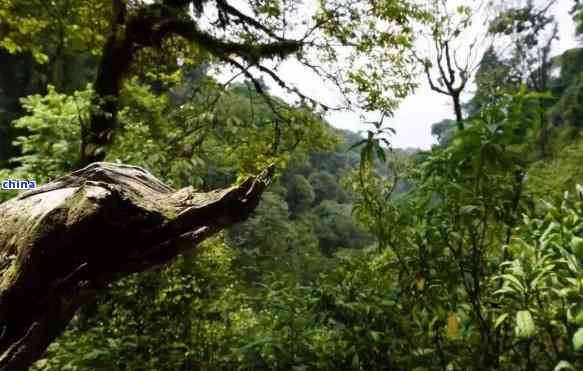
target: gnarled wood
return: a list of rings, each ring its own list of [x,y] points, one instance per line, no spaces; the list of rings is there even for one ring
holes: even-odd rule
[[[195,193],[191,187],[175,191],[139,167],[108,163],[95,163],[69,175],[24,194],[0,205],[0,371],[13,371],[26,370],[41,355],[52,340],[62,332],[79,307],[93,297],[96,289],[125,275],[165,264],[177,255],[224,228],[245,219],[254,209],[271,176],[271,169],[236,186],[207,193]]]

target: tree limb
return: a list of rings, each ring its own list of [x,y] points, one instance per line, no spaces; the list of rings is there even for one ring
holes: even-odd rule
[[[4,329],[0,342],[0,371],[25,371],[41,355],[52,340],[62,332],[79,307],[93,298],[97,290],[126,275],[166,264],[174,258],[222,229],[247,218],[257,205],[262,193],[270,181],[273,169],[270,168],[257,177],[248,179],[239,185],[206,193],[197,193],[190,187],[179,190],[172,189],[139,167],[107,163],[95,163],[0,205],[0,218],[4,221],[0,228],[0,327]]]

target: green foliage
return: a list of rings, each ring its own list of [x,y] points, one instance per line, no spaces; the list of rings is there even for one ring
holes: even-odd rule
[[[287,195],[287,200],[289,204],[293,205],[294,209],[290,211],[295,215],[302,212],[309,208],[315,199],[315,195],[314,190],[311,185],[306,178],[301,175],[297,174],[293,175],[287,185],[288,190]]]
[[[35,174],[39,177],[38,182],[45,182],[49,179],[62,175],[63,171],[73,167],[79,156],[81,123],[86,121],[90,98],[92,94],[90,87],[71,96],[57,93],[53,87],[49,86],[47,96],[36,95],[27,97],[22,102],[24,107],[30,115],[22,117],[14,122],[15,127],[27,130],[30,134],[16,139],[16,144],[21,147],[23,155],[14,159],[22,165],[22,170],[28,173]]]
[[[17,166],[13,169],[1,170],[4,176],[13,178],[23,174],[34,179],[40,184],[60,176],[71,169],[79,162],[81,147],[81,134],[87,127],[93,92],[90,86],[83,90],[69,95],[58,93],[53,86],[49,86],[47,96],[33,95],[23,99],[22,103],[28,114],[13,122],[14,127],[26,133],[15,140],[15,144],[20,147],[22,155],[11,160]],[[127,86],[123,109],[120,115],[126,129],[120,136],[119,144],[110,154],[110,160],[124,160],[143,165],[153,164],[149,156],[161,151],[159,142],[154,143],[153,133],[156,125],[169,125],[162,115],[167,105],[167,101],[163,96],[159,97],[152,94],[149,89],[134,83]],[[153,167],[154,172],[165,164],[158,160],[158,167]],[[149,126],[143,123],[148,122]]]
[[[49,86],[47,96],[33,95],[22,100],[22,104],[29,114],[14,121],[14,127],[24,130],[29,134],[17,137],[14,143],[21,148],[22,155],[11,160],[20,165],[13,170],[0,169],[0,177],[16,179],[23,177],[32,179],[41,184],[62,175],[68,169],[72,168],[80,156],[80,134],[81,130],[80,121],[86,121],[90,98],[93,93],[89,87],[70,96],[57,93],[53,86]],[[12,195],[1,192],[0,197],[5,200]]]
[[[35,1],[25,0],[3,0],[0,4],[0,16],[5,22],[0,37],[0,46],[12,53],[30,52],[38,63],[47,63],[52,58],[60,57],[58,53],[77,51],[90,47],[94,53],[99,53],[99,48],[104,41],[103,32],[107,25],[106,19],[111,13],[111,5],[108,1],[74,2],[61,0],[49,2],[40,6]]]
[[[572,189],[577,184],[583,184],[583,171],[580,164],[583,162],[583,142],[579,140],[569,144],[568,140],[562,139],[557,142],[557,154],[551,158],[538,161],[529,166],[527,187],[529,191],[540,199],[549,199],[560,196],[565,189]]]
[[[446,147],[450,143],[455,133],[457,127],[455,121],[450,119],[445,119],[435,123],[431,125],[431,133],[437,140],[439,146]]]
[[[571,11],[573,15],[573,18],[576,24],[576,33],[579,35],[583,33],[583,4],[581,4],[580,0],[575,0],[575,4]]]
[[[314,17],[314,21],[322,25],[322,34],[324,43],[318,43],[318,47],[314,54],[318,60],[318,65],[326,66],[332,71],[333,81],[346,97],[346,106],[371,111],[377,110],[389,112],[394,112],[399,102],[417,87],[413,77],[411,49],[414,37],[414,21],[425,22],[431,17],[418,3],[410,1],[388,1],[384,2],[364,1],[357,4],[347,0],[319,1],[319,7]],[[341,52],[338,46],[347,50]],[[386,27],[392,24],[396,27]],[[347,54],[348,60],[343,59]]]
[[[385,268],[393,280],[401,308],[401,321],[409,326],[404,333],[415,336],[415,344],[400,343],[403,348],[396,368],[433,367],[478,369],[495,364],[504,369],[513,364],[503,345],[512,333],[498,333],[496,287],[490,284],[505,260],[504,245],[509,242],[514,228],[520,223],[519,214],[527,210],[528,202],[523,187],[526,154],[529,149],[521,144],[524,138],[537,132],[540,116],[532,112],[545,96],[522,89],[518,93],[501,95],[492,103],[483,108],[479,116],[469,119],[464,126],[464,130],[456,132],[447,147],[433,149],[416,168],[409,170],[389,161],[393,176],[387,181],[377,177],[371,172],[360,175],[361,198],[356,213],[377,239],[380,255],[388,257]],[[515,333],[520,339],[534,336],[535,326],[528,308],[520,307],[512,314],[519,325]],[[400,179],[411,181],[414,188],[406,193],[394,192]],[[393,338],[406,335],[390,332],[388,336]]]
[[[268,192],[264,196],[254,216],[248,221],[232,228],[228,233],[228,245],[239,248],[241,252],[237,260],[237,264],[248,282],[259,282],[268,281],[271,272],[275,272],[302,280],[313,278],[313,274],[310,269],[318,270],[318,264],[310,263],[310,260],[324,262],[318,247],[318,241],[311,226],[302,220],[291,220],[288,205],[284,199],[275,193]],[[296,269],[303,265],[306,269],[300,272]]]
[[[356,258],[344,258],[336,269],[320,279],[317,285],[311,287],[291,286],[282,281],[273,281],[260,307],[262,315],[251,341],[246,341],[239,350],[242,360],[241,367],[251,369],[296,370],[363,369],[391,370],[396,363],[392,357],[398,357],[399,346],[404,339],[394,338],[388,335],[400,327],[398,304],[378,259],[370,261],[371,253],[364,253]]]
[[[479,113],[481,109],[494,103],[496,99],[500,97],[505,92],[516,91],[520,81],[516,81],[516,76],[512,76],[512,64],[507,61],[502,60],[497,54],[494,48],[490,47],[483,55],[475,75],[476,92],[466,105],[467,112],[471,116]]]
[[[128,162],[143,166],[178,186],[191,185],[202,187],[209,179],[201,178],[209,164],[217,164],[217,167],[240,176],[254,174],[273,162],[284,164],[291,149],[295,147],[300,150],[329,148],[335,142],[335,137],[316,116],[305,111],[286,111],[290,120],[288,124],[278,124],[273,112],[255,95],[254,101],[242,95],[241,90],[237,88],[230,92],[222,92],[213,79],[203,79],[200,83],[199,92],[181,107],[175,108],[166,94],[154,94],[152,89],[134,80],[127,83],[122,94],[119,119],[122,129],[117,135],[114,145],[109,151],[106,160]],[[70,95],[58,93],[50,86],[47,96],[34,95],[22,100],[28,114],[15,121],[14,126],[30,134],[19,137],[16,142],[24,155],[11,160],[18,165],[14,170],[3,170],[6,175],[26,173],[41,183],[61,175],[79,163],[81,134],[87,128],[92,94],[90,87]],[[208,111],[208,100],[215,100],[215,111]],[[273,151],[274,141],[278,142],[282,149]],[[219,181],[219,186],[227,183],[228,179]]]
[[[342,248],[357,248],[362,246],[366,246],[369,242],[369,238],[361,227],[355,224],[351,219],[351,213],[352,205],[348,204],[340,204],[333,200],[323,200],[314,210],[314,218],[313,222],[320,244],[320,248],[324,253],[329,255]]]
[[[101,295],[96,303],[83,309],[60,339],[49,348],[46,358],[36,364],[36,370],[122,370],[133,369],[156,370],[164,369],[173,370],[188,369],[196,365],[224,363],[222,358],[239,339],[252,330],[256,321],[253,313],[241,294],[240,285],[232,270],[233,252],[221,243],[221,238],[216,238],[203,245],[196,254],[179,258],[175,264],[160,271],[131,276],[111,286]]]
[[[337,178],[328,171],[323,170],[312,174],[309,178],[309,183],[313,186],[314,194],[314,203],[318,204],[325,200],[337,200],[342,203],[348,201],[350,196],[347,193],[339,184]]]
[[[581,336],[580,327],[583,323],[583,296],[581,277],[581,267],[583,263],[581,252],[581,238],[583,231],[583,200],[580,195],[573,198],[566,193],[563,200],[553,205],[547,203],[545,212],[541,217],[535,218],[526,217],[517,237],[506,248],[507,261],[501,264],[503,273],[494,278],[502,285],[494,294],[500,297],[500,318],[516,312],[517,320],[515,324],[499,321],[499,325],[507,329],[513,326],[519,346],[513,349],[509,356],[515,364],[536,364],[540,367],[550,369],[561,362],[567,362],[576,369],[583,366],[577,353],[581,348]],[[583,189],[577,186],[578,194]]]
[[[273,272],[293,282],[313,283],[319,274],[330,269],[335,263],[334,254],[345,249],[361,249],[371,242],[362,227],[356,224],[351,217],[353,194],[339,185],[341,179],[357,166],[358,160],[352,152],[345,152],[346,144],[342,144],[334,150],[305,154],[297,152],[291,157],[287,168],[271,191],[265,194],[255,214],[246,222],[234,227],[227,233],[229,244],[242,250],[236,262],[247,279],[268,284]]]
[[[552,1],[545,4],[528,0],[514,3],[503,11],[499,12],[490,23],[489,32],[494,35],[505,36],[512,44],[511,57],[507,59],[505,64],[508,69],[508,75],[507,80],[517,83],[527,84],[529,88],[540,92],[548,90],[551,77],[551,69],[552,65],[551,52],[554,41],[558,39],[558,24],[551,13]]]
[[[583,110],[581,110],[581,103],[583,103],[583,73],[579,71],[579,74],[575,76],[570,80],[570,84],[566,87],[557,103],[553,107],[549,113],[553,122],[557,124],[566,124],[581,128],[583,121]]]

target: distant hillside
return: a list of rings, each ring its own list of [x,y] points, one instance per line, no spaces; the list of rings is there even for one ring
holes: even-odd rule
[[[362,139],[358,134],[350,131],[330,128],[340,137],[340,143],[332,150],[294,156],[281,177],[264,196],[260,205],[252,218],[246,222],[228,231],[229,244],[240,247],[239,263],[250,279],[261,281],[261,275],[275,272],[293,274],[294,266],[302,266],[302,279],[307,280],[315,279],[317,273],[333,265],[334,254],[342,248],[361,249],[372,243],[372,238],[352,219],[352,205],[355,196],[342,185],[344,177],[358,168],[360,161],[358,148],[349,149],[352,145]]]

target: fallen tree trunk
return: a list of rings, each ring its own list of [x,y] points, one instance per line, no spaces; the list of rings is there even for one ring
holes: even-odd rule
[[[65,177],[23,194],[0,205],[0,371],[26,371],[33,362],[41,356],[47,347],[65,328],[81,305],[92,299],[98,289],[125,275],[165,264],[176,256],[224,228],[245,219],[257,206],[261,194],[270,180],[271,169],[234,187],[207,193],[195,193],[191,187],[175,191],[139,167],[107,163],[94,163]]]

